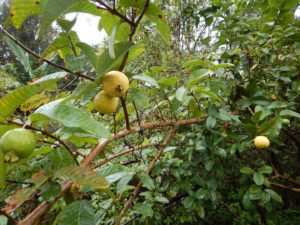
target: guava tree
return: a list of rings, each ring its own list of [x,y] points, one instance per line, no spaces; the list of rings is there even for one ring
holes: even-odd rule
[[[300,21],[294,16],[299,0],[272,0],[185,1],[163,0],[122,0],[116,1],[88,0],[12,0],[8,20],[0,26],[2,37],[27,71],[31,71],[32,81],[10,92],[0,99],[0,171],[1,221],[20,225],[35,224],[265,224],[298,224],[300,220],[299,206],[300,180],[299,168],[300,152],[299,114],[300,108],[299,94],[300,88]],[[35,33],[40,39],[55,21],[61,31],[51,42],[49,46],[39,52],[33,51],[8,31],[8,25],[22,30],[22,24],[31,17],[40,17],[39,29]],[[81,42],[76,32],[71,29],[77,20],[67,21],[64,16],[72,12],[87,13],[99,18],[99,28],[107,33],[108,38],[103,46],[94,46]],[[6,155],[11,150],[23,153],[22,145],[29,149],[26,154]],[[121,82],[108,78],[113,73],[126,79]],[[18,128],[29,130],[24,136],[18,134]]]

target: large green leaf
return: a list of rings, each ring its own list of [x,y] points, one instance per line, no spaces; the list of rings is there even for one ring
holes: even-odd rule
[[[53,0],[48,0],[45,5],[42,22],[39,30],[39,34],[41,34],[49,27],[52,22],[56,20],[59,16],[67,12],[73,7],[82,2],[87,1],[85,0],[59,0],[61,1]]]
[[[61,104],[61,100],[56,100],[58,101],[51,102],[47,104],[42,106],[33,113],[30,118],[32,121],[36,120],[37,116],[41,115],[51,119],[58,122],[67,127],[80,128],[85,131],[89,133],[93,134],[99,137],[109,137],[110,134],[107,128],[101,123],[92,118],[89,114],[78,109],[72,106]]]
[[[5,38],[5,41],[8,45],[17,58],[18,58],[23,65],[27,73],[28,72],[30,76],[31,78],[32,76],[32,71],[30,63],[28,54],[25,53],[23,49],[10,39],[9,38]]]
[[[41,14],[43,10],[43,7],[44,3],[48,0],[13,0],[11,4],[10,12],[11,14],[11,19],[14,26],[18,29],[19,29],[26,19],[27,18],[30,16],[34,15]]]
[[[150,4],[146,11],[145,15],[153,22],[156,24],[158,32],[163,38],[166,43],[169,44],[171,40],[170,33],[170,29],[166,21],[165,15],[164,15],[163,11],[153,4]]]
[[[272,119],[265,122],[261,124],[257,132],[259,135],[276,136],[278,135],[281,129],[282,125],[282,119],[280,117],[276,117]]]
[[[28,99],[36,94],[41,92],[43,91],[53,84],[67,75],[67,73],[65,72],[58,72],[44,77],[40,79],[29,85],[22,87],[11,92],[7,95],[0,99],[0,106],[1,110],[0,112],[0,116],[5,117],[6,117],[10,115],[23,103]]]
[[[105,178],[105,177],[95,172],[94,172],[87,168],[76,166],[70,166],[63,168],[54,173],[56,177],[59,177],[65,179],[69,179],[73,181],[76,185],[78,185],[82,187],[86,186],[86,185],[91,187],[94,189],[107,189],[109,186],[109,184]]]
[[[66,207],[60,216],[60,221],[59,219],[58,225],[92,225],[96,224],[95,216],[93,210],[91,202],[90,202],[86,200],[80,200],[72,203]]]

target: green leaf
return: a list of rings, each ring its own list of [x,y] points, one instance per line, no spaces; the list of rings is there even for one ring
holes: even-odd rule
[[[249,167],[244,167],[240,169],[240,172],[244,174],[253,174],[254,172],[254,170]]]
[[[45,3],[48,0],[38,0],[40,1],[34,0],[13,0],[11,4],[10,10],[10,14],[12,15],[11,19],[14,26],[18,29],[19,29],[26,19],[30,16],[41,14],[43,11],[43,7]]]
[[[211,74],[211,70],[205,69],[200,69],[195,71],[190,75],[190,77],[188,79],[188,86],[191,87],[195,84],[206,78]]]
[[[43,77],[40,79],[29,85],[22,87],[11,92],[7,95],[0,99],[0,116],[5,117],[9,116],[10,115],[23,103],[31,97],[43,91],[53,84],[67,75],[67,73],[65,72],[58,72],[53,74]]]
[[[254,182],[258,185],[260,186],[261,185],[264,183],[264,178],[263,174],[255,172],[254,171],[253,178]]]
[[[55,199],[60,192],[61,190],[61,185],[55,182],[47,182],[46,184],[42,186],[41,190],[41,194],[43,201],[51,201]]]
[[[282,203],[282,197],[274,191],[271,189],[265,189],[265,193],[266,191],[269,195],[270,193],[271,198],[274,199],[274,200],[279,202]]]
[[[88,58],[90,62],[91,62],[93,67],[96,68],[98,64],[99,63],[98,58],[95,52],[96,52],[96,49],[87,44],[83,42],[78,42],[76,45],[83,51]]]
[[[144,91],[140,89],[131,88],[129,89],[130,97],[134,102],[135,103],[137,108],[140,109],[146,106],[148,106],[150,101],[148,96],[145,91]]]
[[[150,3],[145,13],[145,16],[150,19],[150,20],[156,24],[157,29],[159,33],[167,44],[170,44],[171,39],[170,30],[169,26],[168,26],[166,18],[164,12],[155,5],[151,3]]]
[[[70,166],[62,168],[61,169],[55,172],[54,176],[62,178],[67,180],[69,179],[73,181],[76,184],[82,187],[87,186],[85,185],[90,186],[94,189],[107,189],[109,186],[109,184],[105,178],[105,177],[97,173],[92,171],[88,168],[81,167],[77,166]]]
[[[136,75],[131,77],[134,79],[135,79],[143,81],[147,84],[151,86],[159,87],[159,85],[155,79],[147,75],[143,74],[141,75]]]
[[[268,166],[263,166],[259,168],[258,172],[260,173],[271,174],[273,171],[272,167]]]
[[[212,71],[216,71],[216,70],[225,68],[229,67],[233,67],[234,65],[230,63],[220,63],[222,64],[213,65],[209,67]]]
[[[77,17],[74,18],[74,19],[70,21],[62,18],[58,18],[57,21],[58,25],[62,27],[67,33],[71,31],[72,28],[75,24],[77,20]]]
[[[154,182],[153,181],[149,175],[145,173],[141,174],[138,175],[139,178],[142,182],[144,187],[145,187],[150,190],[154,190],[155,188]]]
[[[110,133],[106,127],[101,123],[94,119],[87,113],[76,108],[72,106],[66,105],[60,103],[61,100],[56,100],[40,107],[30,116],[31,121],[34,121],[36,117],[34,116],[42,115],[53,120],[58,122],[67,127],[80,128],[88,133],[93,134],[99,137],[109,137]]]
[[[268,121],[267,121],[260,125],[259,130],[258,128],[257,134],[262,135],[271,136],[275,136],[279,135],[280,131],[282,127],[282,119],[279,117],[275,117]]]
[[[154,211],[152,209],[151,205],[141,203],[137,203],[135,206],[136,210],[141,214],[146,217],[152,217],[154,213]]]
[[[26,72],[28,72],[28,73],[32,79],[32,71],[30,63],[28,54],[26,53],[25,52],[23,49],[10,39],[8,38],[4,38],[5,41],[8,45],[17,58],[18,58],[24,67]]]
[[[214,161],[212,160],[207,160],[205,163],[205,169],[208,171],[210,171],[212,168],[214,164]]]
[[[176,94],[176,98],[180,101],[182,101],[185,93],[186,93],[186,88],[182,86],[182,88],[181,86],[178,90],[177,88]]]
[[[157,196],[153,199],[157,202],[165,204],[170,202],[169,201],[167,198],[161,196]]]
[[[121,192],[125,191],[125,189],[129,182],[132,180],[134,173],[129,173],[122,177],[122,179],[118,182],[117,187],[117,192],[119,193],[123,193]]]
[[[280,116],[285,117],[285,116],[288,117],[294,117],[300,119],[300,114],[294,111],[287,109],[286,110],[282,110],[279,114]]]
[[[63,211],[60,219],[58,223],[58,225],[70,225],[74,224],[79,225],[91,225],[96,224],[95,216],[91,202],[90,202],[86,200],[80,200],[72,203],[66,207]]]
[[[208,116],[206,120],[206,125],[207,129],[211,129],[215,127],[216,123],[216,119],[214,117],[210,116]]]
[[[77,4],[81,2],[87,1],[85,0],[59,0],[61,1],[53,0],[48,0],[45,4],[42,21],[39,31],[39,35],[45,32],[45,30],[49,27],[52,22],[56,20],[59,16],[65,13],[71,8]]]
[[[104,12],[102,15],[98,25],[98,30],[100,30],[104,29],[107,34],[108,35],[110,36],[111,35],[114,28],[117,27],[120,22],[120,18],[119,17],[108,12]]]
[[[188,197],[184,199],[183,203],[185,208],[188,209],[192,208],[192,207],[194,204],[194,199],[190,196],[188,196]]]
[[[121,42],[116,44],[115,45],[114,49],[115,53],[115,57],[114,59],[110,57],[108,48],[97,60],[96,71],[98,74],[97,79],[97,83],[101,79],[103,75],[112,70],[118,70],[122,60],[124,54],[128,51],[129,51],[133,44],[132,42]]]

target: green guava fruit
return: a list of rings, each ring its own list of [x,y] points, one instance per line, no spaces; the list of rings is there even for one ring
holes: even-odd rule
[[[36,145],[36,140],[34,134],[30,131],[26,129],[22,128],[15,128],[17,129],[10,130],[3,135],[0,139],[0,149],[5,155],[8,154],[15,155],[20,158],[25,158],[30,155],[33,151]]]

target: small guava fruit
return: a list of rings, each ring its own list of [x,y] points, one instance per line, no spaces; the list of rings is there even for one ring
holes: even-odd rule
[[[261,149],[264,148],[268,148],[270,144],[270,142],[268,138],[264,136],[257,136],[256,138],[255,136],[254,143],[256,147],[257,148]]]
[[[110,71],[103,77],[102,82],[102,88],[106,93],[108,95],[112,97],[120,97],[125,95],[128,90],[129,86],[129,82],[128,78],[124,73],[117,71]]]
[[[29,130],[22,128],[15,128],[17,129],[10,130],[5,133],[1,138],[0,141],[0,149],[5,155],[11,156],[15,156],[12,158],[24,158],[30,155],[33,151],[36,145],[36,140],[34,134]]]
[[[118,98],[116,97],[112,97],[106,94],[106,92],[102,90],[96,95],[93,101],[95,109],[99,112],[105,114],[109,114],[115,111],[117,111],[116,110],[118,103]]]
[[[285,125],[290,125],[290,120],[288,119],[282,119],[282,124]]]

